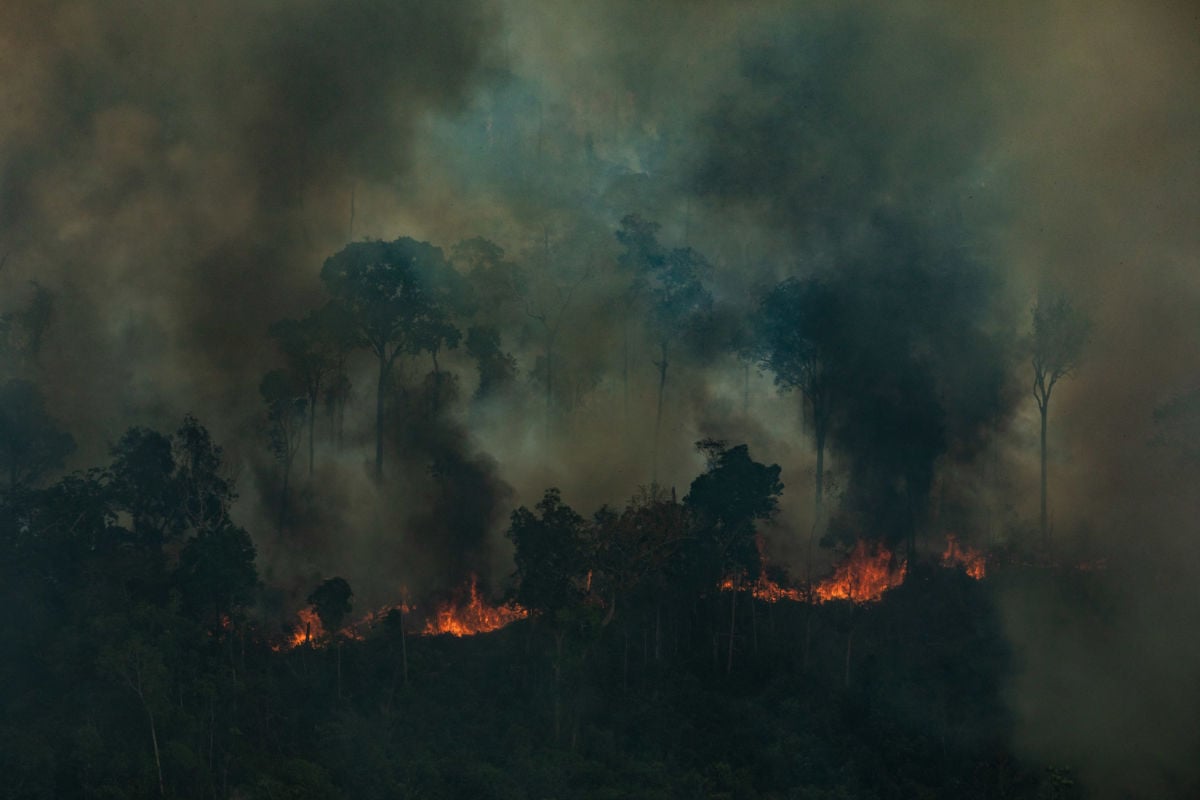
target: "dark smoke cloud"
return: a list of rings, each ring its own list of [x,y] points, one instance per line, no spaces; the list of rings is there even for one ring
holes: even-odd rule
[[[1179,460],[1152,411],[1200,382],[1200,197],[1200,48],[1191,4],[863,2],[366,2],[14,0],[0,7],[0,310],[27,303],[31,278],[57,292],[56,313],[35,368],[52,410],[79,440],[78,465],[95,463],[128,423],[173,429],[184,411],[196,412],[237,461],[242,495],[236,514],[255,531],[271,579],[303,596],[318,577],[345,573],[365,602],[443,586],[476,569],[496,585],[510,569],[499,533],[507,510],[555,484],[580,512],[623,501],[648,479],[655,404],[654,358],[640,319],[627,324],[614,297],[615,225],[630,211],[659,222],[665,247],[693,246],[714,265],[708,280],[717,308],[735,320],[783,276],[818,274],[841,280],[855,312],[852,343],[863,384],[832,454],[834,498],[886,534],[903,502],[895,476],[908,469],[929,501],[920,530],[928,538],[950,527],[980,544],[1030,546],[1037,505],[1037,424],[1019,341],[1038,287],[1065,290],[1092,314],[1095,332],[1083,367],[1055,390],[1050,419],[1053,537],[1061,559],[1109,557],[1097,591],[1033,582],[1004,593],[1005,618],[1020,668],[1010,687],[1018,742],[1034,756],[1076,764],[1093,792],[1185,795],[1196,786],[1197,653],[1186,633],[1197,616],[1195,463]],[[441,355],[464,400],[414,439],[409,407],[393,408],[387,483],[369,482],[371,365],[356,360],[343,449],[320,430],[317,475],[296,493],[292,539],[272,544],[277,475],[257,432],[259,378],[278,363],[266,326],[320,305],[319,264],[351,238],[407,235],[444,247],[482,234],[524,267],[543,298],[577,283],[558,343],[551,418],[544,413],[540,334],[520,303],[496,311],[517,366],[515,387],[468,410],[476,366],[461,350]],[[658,478],[682,492],[704,464],[691,443],[707,435],[748,443],[756,458],[782,464],[786,490],[771,553],[802,554],[810,523],[813,450],[799,402],[729,352],[679,353],[667,388]],[[426,357],[406,361],[402,386],[417,396],[430,366]]]

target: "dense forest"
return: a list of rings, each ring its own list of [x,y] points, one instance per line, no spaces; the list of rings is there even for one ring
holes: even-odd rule
[[[1186,7],[1012,3],[988,10],[941,2],[654,2],[211,0],[186,6],[126,0],[14,0],[0,9],[0,594],[0,795],[7,797],[324,798],[458,797],[955,798],[1191,797],[1200,791],[1200,645],[1196,643],[1200,444],[1199,124],[1194,14]]]

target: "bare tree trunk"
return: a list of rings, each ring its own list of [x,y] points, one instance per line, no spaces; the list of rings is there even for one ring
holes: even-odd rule
[[[290,463],[285,463],[283,467],[284,477],[280,501],[280,507],[277,525],[277,538],[282,540],[285,521],[290,479]]]
[[[1040,464],[1041,468],[1040,475],[1040,529],[1043,547],[1048,546],[1049,535],[1047,495],[1048,491],[1047,476],[1047,423],[1048,403],[1040,403]]]
[[[750,362],[748,359],[744,364],[743,408],[742,412],[744,416],[749,416],[750,379]]]
[[[661,343],[661,360],[657,363],[660,375],[653,443],[652,470],[652,482],[657,483],[657,472],[659,449],[660,434],[663,411],[665,387],[668,366],[667,353],[667,345],[665,341]]]
[[[740,576],[735,576],[733,583],[733,590],[731,593],[731,608],[729,638],[727,656],[726,673],[730,674],[732,670],[736,619],[736,602],[740,588]]]
[[[623,418],[627,427],[629,415],[629,345],[628,322],[628,314],[622,319],[623,347],[623,362],[622,371],[623,393]]]
[[[436,348],[431,351],[434,370],[434,381],[432,403],[432,410],[435,416],[438,413],[440,405],[440,391],[441,377],[437,350]]]
[[[401,610],[401,632],[402,654],[404,681],[406,688],[409,683],[409,675],[407,653],[407,636],[405,628],[405,623],[404,610],[402,605]]]
[[[545,347],[546,373],[545,402],[544,417],[545,433],[546,439],[549,440],[551,429],[552,399],[553,375],[553,340],[548,333]]]
[[[156,727],[154,716],[146,704],[147,715],[148,714],[157,774],[160,796],[165,798],[165,790],[161,762],[159,745],[157,740]]]
[[[379,370],[377,388],[376,421],[376,435],[375,476],[377,482],[382,480],[383,450],[384,401],[385,385],[387,374],[387,364],[386,353],[381,353],[379,357]]]
[[[826,433],[825,424],[818,422],[815,430],[816,446],[816,463],[815,486],[814,517],[819,519],[823,503],[824,481],[824,457]]]
[[[315,425],[316,407],[319,396],[319,391],[313,391],[309,397],[308,420],[308,435],[309,477],[312,477],[314,470],[314,441]]]

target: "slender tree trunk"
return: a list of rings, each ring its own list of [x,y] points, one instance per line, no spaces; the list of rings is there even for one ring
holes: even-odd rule
[[[152,743],[156,766],[160,797],[165,797],[165,790],[161,762],[159,745],[157,739],[156,726],[154,716],[147,705],[146,707],[147,713],[149,718],[150,730],[152,737]]]
[[[553,341],[548,333],[545,348],[546,372],[545,403],[544,416],[545,436],[548,441],[550,437],[552,404],[553,370]]]
[[[561,672],[563,632],[559,631],[555,633],[556,647],[556,655],[554,667],[554,741],[556,745],[559,743],[561,731]]]
[[[435,347],[431,352],[434,370],[434,379],[432,403],[432,409],[435,416],[438,413],[440,405],[440,391],[441,377],[437,350]]]
[[[378,482],[382,479],[383,447],[384,405],[385,384],[387,376],[387,364],[386,353],[381,353],[379,357],[379,370],[377,388],[376,419],[376,443],[375,466],[375,477]]]
[[[743,366],[744,371],[743,402],[743,416],[749,416],[750,379],[750,361],[746,360]]]
[[[1040,410],[1040,526],[1043,547],[1048,546],[1049,533],[1048,522],[1047,497],[1048,488],[1047,481],[1047,424],[1048,402],[1039,404]]]
[[[727,656],[726,673],[730,674],[732,670],[734,647],[734,643],[736,620],[736,602],[740,587],[740,582],[739,577],[735,576],[733,583],[733,590],[731,593],[731,608],[729,638]]]
[[[814,504],[814,518],[819,520],[822,510],[824,486],[824,454],[826,441],[826,431],[824,423],[818,422],[815,429],[816,447],[815,499]]]
[[[311,478],[314,471],[314,444],[315,424],[316,408],[319,397],[319,388],[310,393],[309,398],[308,421],[308,444],[309,466],[309,477]]]
[[[623,410],[624,420],[626,424],[626,430],[628,430],[629,409],[629,345],[628,322],[628,314],[622,319],[623,347],[623,361],[622,372],[623,394]]]
[[[660,381],[659,379],[657,404],[653,444],[652,467],[652,482],[657,484],[657,471],[659,451],[660,432],[663,413],[665,387],[668,365],[668,354],[667,345],[665,341],[661,345],[661,359],[658,363]]]
[[[290,463],[285,463],[283,466],[284,477],[280,501],[280,506],[277,527],[277,538],[282,539],[285,521],[290,479]]]

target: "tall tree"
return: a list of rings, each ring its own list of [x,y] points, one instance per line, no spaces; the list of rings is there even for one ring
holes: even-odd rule
[[[1073,304],[1067,296],[1060,294],[1051,295],[1040,293],[1032,309],[1032,342],[1033,392],[1040,415],[1040,527],[1043,545],[1048,543],[1047,419],[1050,400],[1054,388],[1059,380],[1070,375],[1079,366],[1090,332],[1090,321],[1084,312]]]
[[[533,512],[523,506],[512,513],[507,536],[514,544],[515,582],[515,600],[530,610],[546,613],[552,620],[556,613],[569,607],[582,598],[587,568],[584,557],[586,551],[584,542],[585,524],[583,518],[564,502],[558,489],[552,488],[547,490]]]
[[[704,258],[690,247],[664,250],[657,241],[658,224],[643,220],[639,215],[627,215],[616,235],[627,250],[618,260],[633,271],[633,287],[639,287],[649,306],[649,330],[659,353],[654,363],[658,371],[658,382],[652,460],[652,476],[657,479],[657,464],[666,385],[673,345],[690,331],[697,327],[712,306],[712,297],[699,278],[709,267]]]
[[[775,515],[783,485],[779,478],[781,470],[778,465],[764,465],[752,459],[745,444],[729,448],[725,442],[709,439],[697,443],[697,448],[706,455],[707,469],[692,482],[683,504],[694,514],[695,524],[692,561],[701,577],[710,588],[716,586],[728,575],[732,580],[729,638],[726,671],[732,670],[737,599],[742,581],[756,581],[761,569],[761,559],[755,538],[757,521],[770,519]]]
[[[354,346],[354,324],[341,305],[330,303],[298,320],[288,319],[280,320],[271,326],[270,333],[277,341],[295,381],[303,388],[308,408],[308,470],[310,477],[314,470],[314,438],[316,411],[322,390],[328,389],[343,368],[346,352]]]
[[[279,464],[282,475],[282,484],[277,529],[277,535],[282,536],[286,515],[290,477],[295,457],[299,448],[305,420],[311,421],[312,414],[305,394],[308,388],[297,381],[295,375],[285,370],[272,370],[265,375],[260,385],[260,392],[266,405],[266,430],[269,449]],[[311,423],[309,429],[311,437]]]
[[[834,405],[835,383],[834,379],[835,343],[840,327],[838,298],[834,289],[817,277],[803,280],[789,279],[772,288],[761,301],[754,338],[760,364],[772,372],[777,386],[785,390],[798,390],[811,417],[816,457],[814,488],[814,525],[819,524],[824,492],[824,456]]]
[[[351,243],[325,261],[320,276],[332,296],[349,312],[354,321],[359,345],[369,349],[377,360],[375,477],[382,479],[384,407],[386,386],[394,363],[400,355],[428,345],[431,336],[438,341],[437,332],[444,334],[445,313],[438,303],[426,276],[440,272],[444,266],[443,251],[429,244],[404,237],[391,242],[369,241]]]

